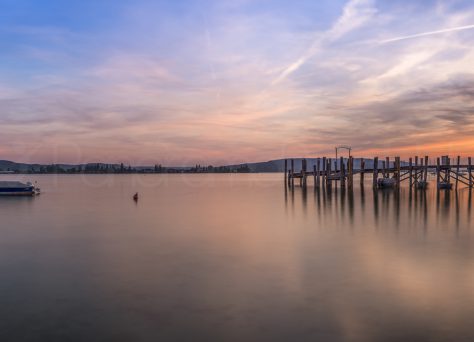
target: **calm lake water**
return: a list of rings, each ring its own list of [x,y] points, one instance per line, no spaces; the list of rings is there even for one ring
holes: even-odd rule
[[[406,189],[373,192],[369,178],[363,192],[358,186],[352,191],[315,191],[310,183],[307,189],[284,190],[282,174],[204,174],[200,175],[39,175],[20,177],[0,177],[6,179],[37,180],[44,193],[34,198],[0,198],[0,341],[110,341],[207,340],[230,341],[255,340],[263,341],[340,340],[474,340],[474,241],[471,196],[468,189],[436,193],[434,185],[426,192],[410,192]],[[137,204],[131,198],[136,191],[141,195]]]

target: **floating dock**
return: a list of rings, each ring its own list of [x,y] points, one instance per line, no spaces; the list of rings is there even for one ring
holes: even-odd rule
[[[318,158],[312,170],[307,170],[307,159],[302,159],[300,172],[295,171],[294,159],[285,159],[284,182],[290,187],[294,186],[295,179],[299,180],[300,186],[307,187],[307,178],[314,178],[314,187],[338,185],[352,189],[354,184],[354,175],[360,175],[359,180],[362,186],[366,175],[372,176],[372,184],[374,188],[385,187],[400,188],[402,182],[408,182],[410,188],[423,189],[428,186],[428,173],[436,175],[437,189],[450,189],[454,186],[457,190],[459,184],[463,184],[472,189],[474,185],[472,158],[467,157],[467,164],[461,164],[460,156],[453,160],[446,156],[436,158],[436,164],[429,164],[429,156],[410,158],[408,162],[401,162],[400,157],[391,158],[387,156],[384,161],[376,157],[372,159],[360,158],[359,168],[354,168],[354,157],[345,158],[340,156],[339,160],[324,157]],[[372,167],[365,167],[366,161],[371,161]]]

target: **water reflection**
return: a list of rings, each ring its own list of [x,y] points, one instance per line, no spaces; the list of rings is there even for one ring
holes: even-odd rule
[[[41,184],[44,194],[36,198],[0,199],[0,341],[54,340],[122,340],[165,341],[171,340],[274,341],[306,340],[311,341],[374,340],[474,340],[471,318],[474,314],[474,241],[471,237],[472,192],[465,189],[457,191],[412,191],[408,189],[375,191],[369,186],[351,191],[340,188],[282,188],[282,176],[275,174],[189,175],[113,176],[111,185],[107,177],[93,176],[85,183],[78,177],[43,177]],[[130,199],[135,191],[140,193],[139,206]]]
[[[313,206],[319,220],[338,220],[345,226],[351,227],[361,225],[373,225],[377,229],[384,227],[392,227],[396,229],[416,229],[421,228],[425,231],[432,227],[443,227],[447,229],[454,227],[456,231],[470,227],[471,223],[472,201],[472,191],[467,188],[458,190],[437,190],[432,187],[426,190],[411,190],[407,188],[396,189],[372,189],[368,190],[363,187],[351,190],[344,188],[322,186],[318,188],[307,187],[309,188],[293,187],[285,190],[285,203],[290,201],[293,209],[299,206],[299,200],[304,215],[308,215],[308,212]],[[308,192],[312,192],[314,196],[308,197]],[[287,191],[291,193],[289,197]]]

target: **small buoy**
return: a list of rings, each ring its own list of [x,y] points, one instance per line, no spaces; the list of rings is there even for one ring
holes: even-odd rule
[[[133,195],[133,200],[136,201],[138,200],[138,193],[135,193],[134,197]]]

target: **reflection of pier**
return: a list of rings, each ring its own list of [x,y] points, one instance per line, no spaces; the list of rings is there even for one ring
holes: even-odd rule
[[[448,156],[437,158],[436,164],[430,164],[428,156],[411,158],[406,162],[401,162],[400,157],[396,157],[391,161],[389,157],[384,160],[379,160],[377,156],[371,160],[360,158],[358,167],[353,166],[355,159],[351,156],[346,159],[342,157],[334,160],[330,158],[318,158],[312,170],[308,170],[306,158],[301,161],[301,171],[296,173],[293,159],[290,160],[290,166],[285,159],[285,182],[290,186],[294,186],[294,180],[299,179],[301,187],[306,187],[308,176],[313,178],[315,187],[336,185],[340,182],[340,187],[352,189],[354,184],[354,175],[359,175],[360,185],[364,185],[364,178],[366,174],[372,175],[372,183],[374,188],[381,187],[392,187],[399,188],[402,181],[408,181],[410,188],[422,189],[427,187],[428,172],[436,175],[438,189],[451,189],[453,180],[457,189],[459,182],[471,188],[474,186],[473,168],[470,156],[467,160],[467,164],[462,164],[459,155],[453,163]]]
[[[421,191],[412,191],[404,187],[397,191],[392,191],[387,189],[367,191],[362,187],[360,192],[349,191],[345,188],[337,188],[321,186],[313,189],[306,187],[295,187],[285,188],[285,203],[293,215],[301,211],[304,218],[316,223],[321,227],[347,227],[351,229],[357,227],[373,227],[378,230],[391,227],[397,230],[422,230],[424,234],[431,229],[441,231],[453,228],[457,234],[462,231],[469,232],[473,224],[472,219],[472,192],[467,188],[456,191],[438,191],[434,188]]]

